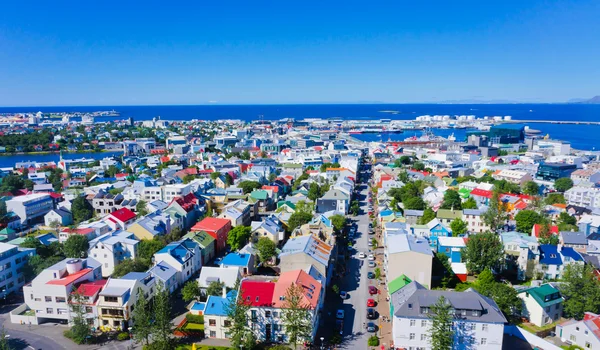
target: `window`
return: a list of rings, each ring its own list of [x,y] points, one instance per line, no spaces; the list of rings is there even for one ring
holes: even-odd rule
[[[480,344],[482,345],[486,345],[487,343],[487,339],[485,338],[481,338]]]
[[[591,348],[591,344],[590,343],[586,341],[585,346],[587,348]]]
[[[87,306],[86,308],[85,306],[85,312],[88,313],[92,313],[93,311],[92,307]]]
[[[415,333],[410,333],[409,335],[409,339],[412,340],[416,339],[415,338]]]
[[[230,327],[231,325],[231,321],[227,320],[224,320],[224,327]]]
[[[571,333],[569,340],[572,342],[576,342],[576,336],[572,334]]]
[[[421,341],[426,341],[427,339],[427,335],[425,334],[421,334]]]
[[[578,332],[580,331],[580,328],[578,326],[574,329]]]
[[[53,309],[51,308],[47,308],[46,311],[47,314],[53,314]]]
[[[422,320],[421,323],[421,327],[426,327],[427,325],[427,320]]]
[[[45,302],[52,302],[52,297],[48,296],[45,296]]]
[[[265,317],[271,317],[271,311],[267,310],[265,312]]]
[[[56,297],[56,302],[59,303],[65,303],[66,301],[67,300],[63,297]]]
[[[67,309],[62,308],[58,308],[57,310],[57,314],[61,315],[66,314],[67,314]]]
[[[488,324],[482,324],[482,331],[488,331]]]
[[[107,302],[118,302],[118,297],[110,296],[104,296],[104,301]]]
[[[209,326],[216,326],[216,320],[214,319],[209,319]]]
[[[279,316],[277,311],[273,311],[273,317],[278,317]]]
[[[216,331],[210,331],[209,336],[209,337],[214,338],[216,337]]]
[[[411,327],[415,326],[416,320],[412,319],[410,321],[410,325]]]

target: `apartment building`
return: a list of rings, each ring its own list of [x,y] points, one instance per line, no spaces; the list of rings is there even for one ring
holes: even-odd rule
[[[0,243],[0,298],[4,298],[10,294],[19,291],[21,287],[25,284],[25,277],[22,272],[23,267],[29,259],[36,254],[35,248],[23,248],[10,244],[4,243]]]
[[[162,200],[168,203],[170,203],[174,198],[179,197],[183,197],[191,193],[192,189],[191,184],[169,184],[171,185],[166,185],[162,187]]]
[[[23,287],[24,299],[28,309],[32,310],[35,314],[34,322],[37,324],[47,321],[71,321],[71,310],[68,303],[70,295],[74,288],[81,283],[88,282],[92,282],[101,279],[101,268],[100,263],[92,258],[82,259],[77,259],[67,258],[62,261],[55,264],[41,272],[31,283]]]
[[[589,208],[600,207],[600,187],[591,187],[575,186],[568,190],[564,192],[564,197],[568,204],[582,207]]]
[[[177,286],[183,285],[194,274],[202,267],[202,260],[199,246],[194,240],[187,238],[182,239],[182,240],[170,243],[154,255],[154,259],[155,265],[163,261],[174,267],[177,272]]]
[[[485,210],[479,209],[464,209],[462,213],[463,219],[467,224],[467,231],[470,233],[481,233],[486,232],[491,230],[489,226],[484,222],[483,215],[485,212]]]
[[[8,212],[12,212],[19,216],[22,225],[28,226],[36,222],[43,222],[43,217],[54,208],[54,203],[50,194],[38,193],[28,195],[18,196],[6,201],[6,207]]]

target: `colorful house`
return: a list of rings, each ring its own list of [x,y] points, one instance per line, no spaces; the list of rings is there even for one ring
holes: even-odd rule
[[[211,236],[216,240],[216,244],[215,248],[217,253],[224,251],[226,245],[228,233],[231,229],[231,221],[227,219],[207,217],[193,226],[190,231],[203,231],[207,233]]]

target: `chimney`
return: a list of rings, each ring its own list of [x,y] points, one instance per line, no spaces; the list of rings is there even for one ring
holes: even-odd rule
[[[225,298],[227,297],[227,290],[226,286],[223,286],[222,291],[222,297]]]

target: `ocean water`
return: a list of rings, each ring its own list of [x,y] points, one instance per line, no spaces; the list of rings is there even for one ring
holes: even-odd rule
[[[7,155],[0,156],[0,167],[13,167],[18,162],[26,162],[30,161],[43,162],[58,162],[60,158],[60,153],[51,153],[49,154],[29,154]],[[109,152],[90,152],[68,153],[63,153],[63,159],[69,159],[92,158],[98,160],[102,159],[106,157],[120,156],[124,153],[120,151],[111,151]]]
[[[89,112],[113,109],[121,113],[119,117],[104,117],[97,120],[116,120],[132,117],[135,121],[148,120],[158,116],[167,120],[219,120],[226,119],[257,120],[262,117],[266,120],[275,120],[283,118],[307,118],[386,119],[412,120],[421,115],[474,115],[479,118],[486,116],[510,116],[517,120],[590,121],[600,122],[600,105],[574,104],[491,104],[479,105],[457,104],[300,104],[278,105],[214,105],[140,106],[100,106],[30,107],[0,107],[0,113],[29,112]],[[568,125],[529,123],[531,128],[540,130],[551,137],[570,141],[575,149],[593,150],[600,145],[600,126],[584,125]],[[459,140],[460,130],[451,130]],[[385,110],[397,111],[397,114],[381,113]],[[434,130],[442,136],[448,136],[440,133],[449,130]],[[407,138],[406,133],[395,137]]]

